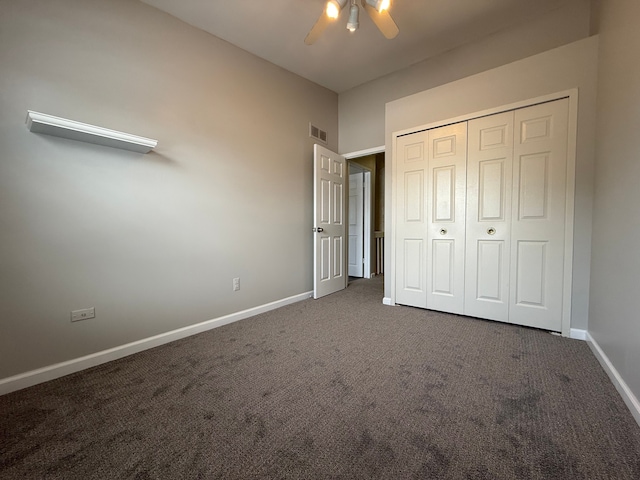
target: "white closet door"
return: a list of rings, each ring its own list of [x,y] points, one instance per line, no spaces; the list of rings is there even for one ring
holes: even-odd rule
[[[397,191],[396,196],[396,245],[395,249],[396,303],[426,308],[427,242],[427,168],[428,132],[420,132],[398,138],[396,146],[397,159],[396,164]]]
[[[427,212],[427,308],[459,314],[463,314],[464,304],[464,284],[466,169],[467,145],[467,122],[456,124],[429,130]]]
[[[520,109],[515,112],[515,131],[511,244],[510,304],[509,321],[518,324],[561,332],[563,289],[565,220],[567,168],[568,118],[568,98],[556,101]]]
[[[509,317],[509,279],[513,138],[514,111],[471,120],[469,124],[468,163],[467,168],[467,229],[465,283],[465,315],[507,322]]]

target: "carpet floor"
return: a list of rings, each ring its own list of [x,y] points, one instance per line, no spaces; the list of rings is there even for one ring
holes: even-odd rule
[[[347,289],[319,300],[310,299],[46,383],[0,397],[0,479],[565,479],[640,479],[640,429],[586,343],[527,328],[406,307],[382,306],[382,279],[352,281]]]

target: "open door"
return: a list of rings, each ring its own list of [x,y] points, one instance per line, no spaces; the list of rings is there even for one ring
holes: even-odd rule
[[[348,219],[348,275],[351,277],[364,277],[364,189],[364,172],[349,173],[349,197],[348,208],[349,212]]]
[[[314,147],[314,287],[314,298],[318,298],[346,288],[347,281],[345,239],[346,235],[345,216],[346,180],[347,171],[345,158],[317,144]]]

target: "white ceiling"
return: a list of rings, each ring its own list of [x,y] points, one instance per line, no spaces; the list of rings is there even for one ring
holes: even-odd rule
[[[348,6],[343,10],[339,19],[328,27],[320,39],[312,46],[304,45],[304,38],[324,9],[325,0],[141,0],[277,65],[339,93],[366,82],[403,68],[466,43],[472,42],[509,26],[529,21],[572,0],[394,0],[390,12],[401,32],[394,40],[384,39],[364,10],[360,8],[360,28],[352,34],[346,30]]]

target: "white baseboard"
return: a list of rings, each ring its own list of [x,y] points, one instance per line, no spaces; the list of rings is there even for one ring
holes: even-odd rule
[[[570,334],[569,338],[581,340],[586,340],[587,338],[587,331],[585,330],[571,328],[570,330]]]
[[[638,424],[640,426],[640,402],[628,386],[607,356],[598,344],[588,332],[586,332],[586,340],[591,349],[605,371],[608,375]]]
[[[387,305],[392,306],[393,304],[390,297],[383,297],[383,299],[382,303],[385,305]]]
[[[312,297],[312,292],[307,292],[245,310],[147,338],[78,358],[30,371],[0,380],[0,395],[2,395],[67,375],[142,351],[209,330],[307,299]]]

